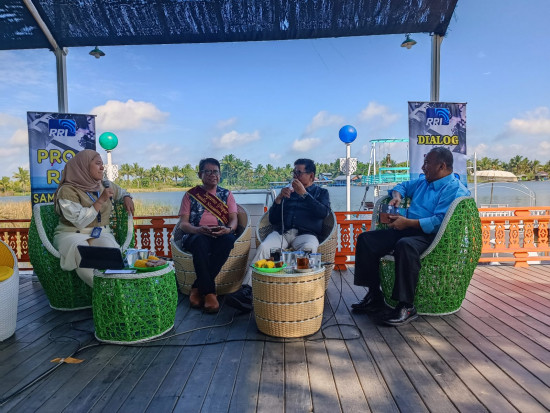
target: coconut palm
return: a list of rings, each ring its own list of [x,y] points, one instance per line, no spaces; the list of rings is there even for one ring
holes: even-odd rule
[[[29,188],[30,186],[30,174],[28,170],[21,167],[18,167],[18,172],[17,172],[13,174],[13,178],[19,183],[23,191],[26,192],[28,186]]]
[[[9,177],[3,176],[0,180],[0,188],[3,193],[7,192],[9,190],[11,186],[11,182]]]
[[[126,186],[129,186],[130,175],[132,175],[132,171],[133,169],[131,165],[126,163],[124,164],[122,164],[119,170],[119,172],[121,175],[126,177]]]

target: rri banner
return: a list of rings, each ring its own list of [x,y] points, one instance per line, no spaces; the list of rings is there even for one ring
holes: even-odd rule
[[[409,124],[410,178],[416,179],[423,175],[422,168],[425,154],[434,147],[441,146],[448,148],[453,154],[453,168],[455,175],[459,176],[464,185],[467,185],[466,162],[467,158],[466,133],[466,103],[422,102],[408,102]]]
[[[53,201],[53,194],[57,188],[65,164],[70,158],[83,149],[96,149],[95,132],[95,115],[50,113],[40,112],[27,112],[29,144],[30,176],[31,182],[31,200],[33,204]]]

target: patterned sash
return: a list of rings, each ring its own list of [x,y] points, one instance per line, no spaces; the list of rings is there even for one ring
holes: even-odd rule
[[[227,204],[217,197],[209,193],[200,186],[196,186],[188,191],[189,195],[199,202],[207,210],[211,213],[220,221],[226,226],[229,222],[229,215],[228,208]]]

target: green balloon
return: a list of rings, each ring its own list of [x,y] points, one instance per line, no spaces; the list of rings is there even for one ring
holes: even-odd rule
[[[99,143],[102,148],[108,151],[115,149],[118,144],[118,139],[116,135],[114,133],[110,132],[105,132],[100,135],[99,139]]]

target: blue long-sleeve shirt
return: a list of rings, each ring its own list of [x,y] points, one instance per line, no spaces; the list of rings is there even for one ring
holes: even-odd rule
[[[427,182],[424,177],[414,180],[401,183],[389,191],[389,196],[392,197],[392,192],[395,191],[399,192],[403,198],[407,197],[411,198],[411,202],[407,212],[407,218],[414,219],[418,219],[421,228],[423,232],[428,234],[437,232],[451,203],[457,198],[470,195],[470,191],[452,174],[432,182]]]

